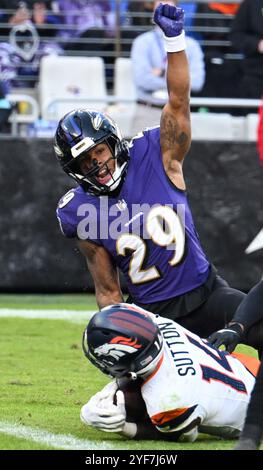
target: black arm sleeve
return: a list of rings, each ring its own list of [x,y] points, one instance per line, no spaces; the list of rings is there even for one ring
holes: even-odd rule
[[[252,325],[263,319],[263,281],[261,281],[253,288],[251,290],[245,298],[240,304],[236,311],[234,316],[230,323],[235,322],[241,323],[247,331]]]

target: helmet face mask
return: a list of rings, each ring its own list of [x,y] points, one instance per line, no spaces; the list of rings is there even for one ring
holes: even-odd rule
[[[99,368],[102,372],[117,378],[128,376],[132,374],[141,375],[147,373],[158,361],[162,352],[162,337],[157,324],[154,321],[145,311],[134,306],[126,304],[119,304],[104,308],[99,312],[93,316],[83,335],[83,351],[92,364]]]
[[[70,112],[62,118],[58,125],[55,137],[55,142],[54,149],[58,160],[64,171],[82,186],[84,190],[95,195],[106,195],[117,189],[125,177],[129,160],[129,152],[128,143],[122,137],[117,124],[104,114],[91,110],[81,109]],[[97,165],[84,174],[80,170],[79,163],[88,152],[100,143],[105,143],[109,148],[111,155],[110,159],[115,159],[115,170],[110,172],[111,176],[110,181],[105,184],[99,182],[97,177],[98,171],[108,162],[104,162],[101,166]]]

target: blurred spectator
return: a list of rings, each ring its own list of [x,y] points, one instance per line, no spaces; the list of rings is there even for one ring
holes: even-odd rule
[[[153,1],[140,1],[142,2],[134,1],[129,1],[127,8],[127,21],[122,25],[121,32],[121,49],[125,56],[129,56],[131,52],[131,48],[133,40],[140,34],[144,32],[148,28],[152,27],[153,7]]]
[[[3,12],[4,16],[7,21],[9,25],[14,25],[19,24],[30,19],[30,12],[28,8],[26,2],[22,1],[11,0],[11,2],[7,1],[1,1],[1,5],[3,8],[3,10],[10,9],[10,10],[14,10],[13,13],[12,13],[7,14],[4,10]]]
[[[127,0],[122,0],[119,2],[116,0],[109,0],[110,7],[110,11],[114,14],[114,18],[116,18],[116,13],[117,7],[119,10],[120,24],[126,24],[128,20],[128,7],[129,1]]]
[[[51,54],[59,54],[63,52],[54,40],[50,40],[47,35],[52,36],[57,33],[53,28],[48,34],[47,29],[47,24],[57,24],[59,20],[57,16],[48,13],[48,8],[51,8],[51,1],[38,1],[30,0],[30,2],[12,2],[12,8],[16,3],[17,9],[7,19],[10,26],[7,41],[0,43],[0,76],[9,90],[11,86],[17,87],[26,86],[33,86],[38,76],[39,62],[43,56]],[[42,39],[38,36],[44,36]]]
[[[58,35],[64,38],[64,40],[68,39],[68,44],[64,45],[68,49],[85,49],[86,46],[82,42],[77,40],[78,38],[93,37],[88,32],[96,27],[96,33],[103,37],[104,33],[109,36],[113,36],[115,29],[115,16],[110,1],[104,0],[97,1],[91,0],[58,0],[57,2],[59,10],[62,16],[62,22],[64,25],[63,31]]]
[[[211,10],[219,12],[223,14],[234,15],[236,14],[239,8],[239,4],[237,3],[224,3],[218,2],[220,3],[214,2],[210,2],[208,5]]]
[[[153,1],[140,1],[142,2],[135,1],[131,1],[129,2],[128,11],[131,15],[131,19],[130,22],[132,26],[136,26],[143,27],[152,26],[153,6]]]
[[[0,43],[0,79],[3,87],[6,93],[10,92],[15,79],[17,76],[18,68],[20,60],[19,56],[16,53],[14,49],[10,44],[6,43]]]
[[[6,89],[5,82],[0,81],[0,132],[5,131],[7,126],[8,119],[12,111],[12,106],[11,104],[6,97]]]
[[[205,85],[202,91],[202,95],[208,97],[238,97],[238,88],[236,85],[240,79],[241,67],[240,61],[228,56],[229,53],[233,52],[229,46],[229,32],[234,16],[239,8],[239,4],[209,3],[199,3],[197,6],[196,15],[194,22],[194,26],[199,28],[200,39],[205,42],[206,79]]]
[[[58,34],[58,39],[62,44],[65,50],[76,55],[82,55],[99,56],[103,58],[105,62],[108,84],[112,83],[113,77],[113,65],[115,58],[115,44],[114,39],[116,36],[116,1],[108,0],[57,0],[57,3],[64,27]],[[120,5],[120,14],[123,15],[123,10]]]
[[[240,93],[241,97],[256,99],[260,98],[263,92],[263,0],[243,0],[232,24],[231,33],[230,38],[234,47],[244,54],[243,67],[243,77],[241,82]]]
[[[154,104],[163,104],[167,99],[166,70],[167,54],[165,51],[163,40],[163,33],[157,25],[155,28],[148,32],[139,35],[133,42],[131,54],[133,69],[134,79],[137,90],[137,96],[139,101]],[[205,68],[203,52],[198,42],[194,39],[186,36],[186,42],[187,46],[186,51],[188,58],[190,70],[191,84],[191,91],[195,93],[199,92],[202,88],[205,80]],[[161,2],[156,0],[154,3],[154,9]],[[170,0],[166,2],[172,5],[178,3]]]
[[[196,14],[194,21],[194,26],[199,28],[202,38],[207,41],[226,41],[233,17],[238,10],[240,4],[208,3],[197,3]],[[216,44],[208,47],[212,54],[217,53],[225,53],[227,46],[223,44]]]
[[[40,26],[42,31],[42,25],[47,24],[57,24],[59,21],[59,17],[52,12],[54,3],[56,3],[51,0],[0,0],[0,9],[1,21],[7,23],[9,27],[1,30],[1,35],[8,35],[10,30],[10,26],[21,24],[24,22],[31,20],[36,26]],[[56,30],[46,29],[45,31],[45,35],[52,36],[56,34]],[[8,14],[5,10],[9,10]],[[13,10],[13,14],[9,12]]]

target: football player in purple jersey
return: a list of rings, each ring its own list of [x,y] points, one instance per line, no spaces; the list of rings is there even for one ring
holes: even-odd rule
[[[54,146],[57,158],[64,171],[78,183],[78,187],[71,190],[59,201],[57,214],[64,236],[77,239],[79,248],[84,255],[95,285],[96,297],[99,308],[123,301],[118,274],[118,268],[124,275],[129,293],[128,302],[134,303],[152,312],[174,319],[183,326],[202,337],[206,337],[214,331],[224,327],[232,318],[238,306],[245,297],[244,293],[232,288],[220,277],[203,252],[188,203],[183,172],[183,161],[190,147],[191,141],[189,98],[189,72],[185,49],[184,26],[184,13],[182,9],[172,5],[160,4],[154,11],[154,21],[163,31],[168,64],[167,81],[169,98],[162,111],[160,126],[143,131],[128,144],[122,137],[119,128],[111,118],[97,111],[86,109],[76,109],[64,116],[58,124]],[[255,335],[249,344],[257,347],[260,342]]]

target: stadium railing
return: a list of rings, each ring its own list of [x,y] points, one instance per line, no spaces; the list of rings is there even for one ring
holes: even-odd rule
[[[151,13],[139,13],[140,0],[138,0],[138,11],[128,12],[124,17],[121,11],[121,1],[115,2],[117,6],[115,13],[115,36],[109,39],[96,36],[96,30],[93,30],[89,36],[77,39],[79,50],[76,46],[76,37],[72,38],[72,49],[70,39],[65,54],[70,57],[77,56],[87,56],[91,57],[98,56],[98,52],[103,45],[103,54],[106,66],[105,76],[107,87],[107,95],[102,98],[113,118],[119,114],[122,118],[122,122],[126,120],[124,124],[124,133],[129,136],[131,121],[136,113],[135,102],[133,98],[126,98],[116,90],[114,68],[119,58],[127,60],[134,37],[152,27],[151,18]],[[216,109],[220,109],[229,106],[233,108],[244,108],[248,106],[256,111],[246,117],[233,117],[228,114],[224,115],[234,132],[225,132],[228,137],[232,136],[246,140],[254,140],[257,121],[257,108],[260,102],[253,100],[255,102],[228,98],[191,98],[193,129],[193,137],[199,139],[203,137],[201,125],[207,122],[216,128],[217,122],[223,123],[223,113],[219,113],[218,118],[209,112],[199,113],[194,110],[198,108],[207,108],[211,106]],[[233,54],[227,35],[234,15],[227,15],[226,27],[217,27],[216,22],[221,16],[215,12],[210,14],[197,14],[193,15],[198,19],[198,25],[187,26],[187,33],[200,34],[200,42],[207,54],[215,46],[223,47],[226,58],[230,60],[239,60],[243,57],[239,54]],[[20,89],[13,90],[16,94],[11,93],[12,102],[19,104],[18,108],[14,110],[10,119],[12,135],[19,135],[23,125],[32,124],[39,116],[42,107],[38,105],[39,100],[32,100],[30,96],[32,89],[28,88],[28,97],[25,89],[23,89],[23,96],[18,94]],[[63,24],[53,25],[45,24],[39,27],[44,29],[46,36],[41,35],[41,40],[54,42],[54,36],[49,38],[48,31],[56,28],[57,32],[62,31],[65,26]],[[65,101],[60,98],[60,103],[81,103],[87,97],[83,94]],[[8,25],[0,22],[0,41],[8,40],[3,34]],[[66,39],[58,34],[55,41],[63,47]],[[27,75],[23,86],[28,86],[35,78]],[[221,3],[240,3],[240,0],[225,0]],[[196,0],[198,4],[209,3],[209,0]],[[26,108],[26,113],[21,113],[22,107]],[[53,102],[49,106],[58,104],[57,100]],[[216,133],[211,131],[209,135],[213,137]],[[92,100],[88,96],[88,103],[92,104]],[[191,3],[191,0],[184,0],[184,3]],[[209,36],[210,32],[214,35],[213,39]],[[35,92],[38,96],[38,90],[34,88]],[[107,47],[110,41],[112,47]],[[142,19],[144,24],[139,24]]]

